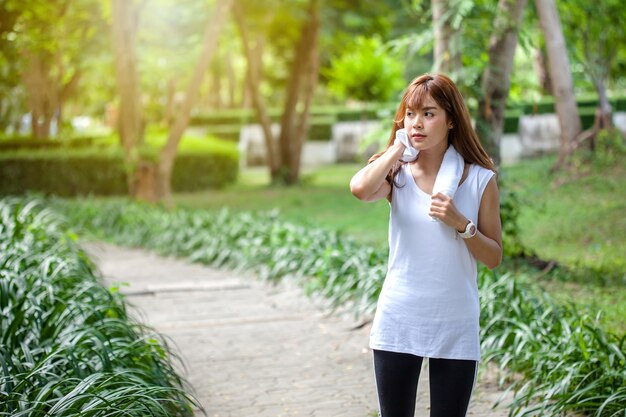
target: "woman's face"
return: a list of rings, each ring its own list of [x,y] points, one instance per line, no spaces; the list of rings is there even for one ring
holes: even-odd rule
[[[439,106],[430,96],[426,96],[422,103],[421,108],[415,109],[407,107],[404,119],[404,125],[413,147],[421,151],[434,150],[446,150],[448,145],[448,135],[451,124],[444,109]]]

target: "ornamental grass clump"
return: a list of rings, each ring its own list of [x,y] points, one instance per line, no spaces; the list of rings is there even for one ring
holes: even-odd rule
[[[0,205],[0,416],[181,416],[192,415],[192,405],[198,405],[184,390],[183,382],[175,371],[172,361],[173,355],[164,340],[148,328],[130,321],[121,295],[104,287],[97,280],[93,265],[76,244],[74,236],[66,232],[62,220],[52,211],[43,207],[41,202],[4,198]]]
[[[162,254],[186,257],[194,261],[221,267],[254,270],[262,279],[275,280],[288,275],[299,279],[308,293],[322,294],[334,308],[349,306],[358,314],[367,315],[372,313],[386,272],[386,253],[359,245],[356,241],[331,230],[318,229],[281,222],[277,212],[258,214],[243,213],[233,214],[224,209],[216,214],[204,211],[176,210],[169,212],[140,204],[127,204],[116,202],[100,202],[96,204],[87,200],[67,205],[61,200],[56,200],[57,207],[71,217],[73,224],[99,237],[119,244],[144,247]]]
[[[486,360],[495,359],[500,365],[506,377],[516,373],[524,378],[512,378],[509,389],[515,391],[514,401],[511,405],[512,414],[520,416],[562,416],[571,411],[597,417],[626,417],[626,335],[621,336],[605,331],[590,317],[579,313],[573,305],[558,304],[548,295],[526,281],[507,274],[498,277],[484,269],[480,274],[481,310],[481,338]]]
[[[261,214],[194,211],[181,209],[169,211],[134,203],[55,200],[55,205],[70,215],[74,224],[102,238],[120,244],[142,246],[164,254],[181,256],[212,265],[254,270],[266,279],[278,279],[286,275],[297,277],[308,291],[324,295],[334,307],[351,307],[357,314],[369,316],[373,313],[386,271],[387,253],[364,246],[334,231],[305,227],[280,221],[277,213]],[[595,417],[626,417],[626,335],[621,337],[602,330],[595,320],[579,314],[573,306],[558,304],[537,287],[529,284],[527,277],[493,273],[484,267],[479,267],[479,283],[481,302],[481,338],[485,360],[494,359],[499,363],[515,394],[510,415],[556,417],[572,411]]]

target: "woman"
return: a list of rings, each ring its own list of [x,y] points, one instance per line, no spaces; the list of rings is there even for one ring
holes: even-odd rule
[[[373,156],[367,166],[354,175],[350,183],[352,193],[361,200],[374,201],[384,198],[390,201],[389,241],[390,249],[387,275],[379,299],[370,337],[381,417],[414,417],[416,391],[423,358],[429,358],[431,417],[465,417],[474,384],[480,352],[479,333],[479,301],[477,285],[477,260],[494,269],[500,262],[502,254],[499,196],[493,163],[481,145],[472,127],[468,110],[458,89],[448,77],[438,74],[425,74],[413,80],[406,89],[395,117],[390,139],[385,151]],[[465,161],[462,176],[454,198],[442,193],[431,195],[445,152],[451,145]],[[410,163],[401,160],[406,147],[395,138],[397,130],[406,129],[410,145],[418,151],[417,159]]]

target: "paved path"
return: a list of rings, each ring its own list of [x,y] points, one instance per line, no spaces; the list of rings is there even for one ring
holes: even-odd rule
[[[97,264],[108,284],[123,282],[129,284],[121,288],[134,310],[136,319],[152,326],[172,340],[185,365],[183,373],[210,417],[271,417],[294,416],[329,417],[365,417],[378,415],[370,351],[367,347],[369,325],[353,331],[354,323],[342,317],[327,315],[310,299],[303,296],[300,289],[285,283],[276,286],[258,281],[252,276],[202,266],[177,259],[160,257],[142,250],[121,248],[103,244],[84,243],[85,248]],[[484,371],[475,391],[468,416],[508,416],[505,409],[492,410],[491,405],[499,395],[491,375]],[[417,417],[428,417],[427,371],[423,370],[418,395]]]

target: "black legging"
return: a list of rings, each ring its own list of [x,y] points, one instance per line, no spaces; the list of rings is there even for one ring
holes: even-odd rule
[[[415,406],[417,387],[423,358],[410,354],[373,350],[375,374],[381,417],[413,417],[415,412]],[[439,359],[429,358],[430,397],[431,404],[430,417],[465,417],[474,385],[477,365],[477,361],[467,360]]]

